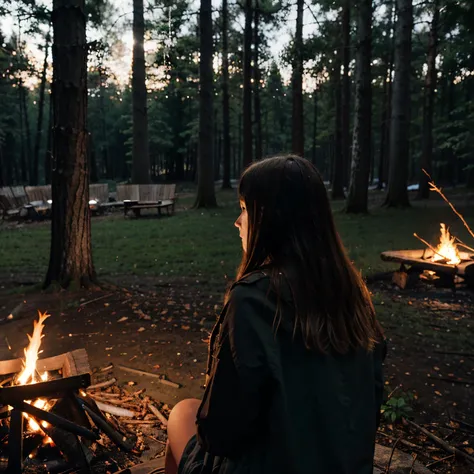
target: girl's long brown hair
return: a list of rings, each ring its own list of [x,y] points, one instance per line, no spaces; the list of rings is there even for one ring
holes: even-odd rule
[[[374,308],[367,288],[359,273],[349,259],[336,229],[326,189],[319,173],[309,161],[296,156],[289,155],[265,159],[254,163],[243,172],[239,187],[239,195],[245,202],[248,215],[248,228],[247,251],[243,255],[237,274],[237,280],[265,266],[269,271],[272,289],[279,300],[285,284],[290,289],[295,312],[294,332],[299,333],[308,349],[322,352],[333,351],[343,354],[355,348],[372,349],[375,342],[383,337],[382,329],[376,320]]]

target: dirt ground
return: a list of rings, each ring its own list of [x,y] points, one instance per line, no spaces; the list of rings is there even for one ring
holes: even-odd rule
[[[152,398],[172,406],[183,398],[200,397],[203,392],[202,382],[207,358],[207,338],[221,306],[222,294],[211,294],[208,287],[193,280],[179,279],[157,286],[154,278],[121,279],[119,288],[108,291],[43,293],[18,291],[12,294],[8,284],[4,284],[0,300],[0,355],[5,359],[5,346],[11,346],[11,358],[21,357],[37,311],[47,311],[52,315],[46,322],[42,358],[85,347],[89,356],[91,367],[98,368],[113,364],[115,369],[106,375],[116,377],[119,383],[145,389]],[[429,289],[400,291],[387,282],[378,282],[371,285],[371,290],[377,293],[376,308],[384,314],[382,319],[389,342],[389,350],[385,366],[385,376],[390,389],[414,393],[413,419],[466,453],[474,454],[474,373],[474,316],[473,293],[464,290],[454,293],[450,290]],[[418,455],[418,460],[427,464],[434,461],[433,472],[474,473],[466,464],[452,456],[442,461],[438,460],[450,455],[410,427],[383,422],[379,442],[391,446],[402,436],[408,444],[398,443],[398,448]],[[179,389],[163,385],[155,378],[132,374],[119,369],[121,365],[161,375],[181,385]],[[401,304],[406,305],[408,313],[399,314]],[[458,425],[454,420],[461,420],[467,424]]]

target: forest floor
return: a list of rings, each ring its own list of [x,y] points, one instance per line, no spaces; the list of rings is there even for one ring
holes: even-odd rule
[[[0,338],[7,337],[14,357],[21,357],[37,310],[48,311],[52,316],[46,323],[42,358],[84,347],[94,368],[114,364],[113,374],[124,387],[132,382],[158,400],[171,406],[183,398],[201,396],[207,353],[207,338],[221,306],[227,280],[232,279],[240,254],[238,232],[232,225],[239,212],[235,192],[218,192],[220,208],[212,211],[187,210],[193,198],[181,198],[175,216],[158,219],[154,216],[139,219],[125,218],[121,213],[92,219],[93,255],[99,278],[116,286],[103,291],[41,291],[39,285],[46,272],[49,253],[49,223],[3,224],[0,228]],[[474,455],[474,293],[464,289],[454,291],[422,285],[410,290],[400,290],[388,280],[371,279],[370,287],[378,316],[385,330],[389,346],[385,367],[386,389],[398,406],[386,410],[389,418],[396,412],[409,418],[468,455]],[[413,202],[412,209],[402,210],[380,209],[380,196],[372,194],[372,210],[368,216],[352,216],[342,213],[342,203],[334,206],[338,229],[352,259],[365,276],[396,270],[398,265],[380,261],[380,252],[393,249],[421,248],[413,232],[435,244],[439,238],[439,222],[444,222],[466,243],[472,242],[460,223],[447,206],[437,198],[428,202]],[[383,420],[377,442],[417,455],[417,460],[436,472],[468,473],[473,471],[466,462],[432,442],[414,426],[401,423]],[[117,368],[119,364],[165,376],[182,387],[178,389],[163,385],[151,377],[132,375]],[[474,222],[474,207],[465,207],[466,197],[453,193],[453,200],[469,222]],[[414,411],[405,411],[406,405]]]

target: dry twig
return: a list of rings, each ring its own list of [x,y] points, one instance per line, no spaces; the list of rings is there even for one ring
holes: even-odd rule
[[[442,447],[446,451],[452,454],[458,455],[462,457],[467,461],[472,464],[474,464],[474,458],[463,451],[457,448],[450,445],[443,440],[426,429],[420,426],[414,422],[407,419],[405,419],[406,422],[424,434],[437,444]]]
[[[122,370],[128,372],[136,374],[141,375],[152,377],[158,379],[161,384],[172,386],[170,387],[178,388],[181,386],[180,385],[174,382],[172,382],[163,378],[160,374],[157,374],[141,370],[128,367],[122,365],[118,365],[117,367]]]
[[[110,387],[108,386],[114,385],[117,381],[116,377],[111,379],[94,385],[89,386],[87,389],[88,390],[95,390]]]
[[[409,473],[410,474],[414,473],[414,469],[415,463],[418,455],[416,452],[413,457],[413,460]]]
[[[454,206],[446,197],[443,193],[441,189],[437,187],[429,174],[423,168],[423,171],[427,177],[431,180],[429,183],[431,192],[432,191],[434,191],[438,193],[446,203],[450,206],[453,211],[458,217],[462,222],[465,227],[473,238],[474,238],[474,233],[469,226],[462,215],[458,212]]]
[[[168,423],[168,421],[164,415],[152,404],[148,404],[148,407],[153,414],[159,419],[162,424],[166,427]]]
[[[401,438],[398,438],[395,442],[392,448],[391,454],[389,460],[389,461],[386,467],[385,472],[387,474],[389,473],[390,468],[393,456],[395,452],[396,447]]]
[[[135,412],[130,411],[130,410],[115,406],[109,405],[99,401],[96,401],[97,407],[102,411],[118,416],[133,418],[136,416]]]
[[[445,260],[446,260],[446,257],[441,254],[430,244],[425,240],[419,236],[415,233],[413,235],[428,247],[435,253],[441,257]]]

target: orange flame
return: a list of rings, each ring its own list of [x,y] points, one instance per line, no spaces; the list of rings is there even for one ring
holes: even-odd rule
[[[436,252],[431,259],[434,262],[441,260],[446,260],[448,264],[452,265],[456,265],[460,263],[461,259],[455,242],[455,238],[451,236],[445,224],[441,222],[440,227],[441,233],[440,238],[440,242],[437,248],[436,247]]]
[[[18,385],[34,384],[39,382],[48,380],[48,372],[44,372],[43,374],[38,374],[37,369],[37,363],[41,345],[41,341],[44,336],[42,332],[44,328],[44,322],[51,315],[39,312],[39,317],[38,321],[34,321],[34,327],[32,336],[28,335],[29,341],[29,345],[24,351],[25,356],[23,368],[16,379],[15,384]],[[41,427],[31,416],[24,414],[25,417],[28,421],[29,429],[34,432],[41,431]],[[47,400],[43,399],[38,399],[33,402],[29,401],[25,401],[36,407],[42,409],[47,409],[49,405]],[[48,427],[42,423],[42,426]]]
[[[44,326],[44,322],[50,315],[46,313],[37,312],[39,313],[39,317],[38,321],[34,321],[34,328],[32,336],[28,335],[29,343],[28,347],[24,351],[25,354],[24,367],[17,378],[16,385],[24,385],[30,383],[37,383],[36,366],[38,358],[41,341],[44,336],[42,333]]]

